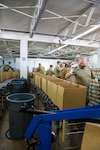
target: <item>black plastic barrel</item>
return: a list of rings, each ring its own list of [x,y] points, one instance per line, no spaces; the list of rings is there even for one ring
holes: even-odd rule
[[[23,106],[30,107],[34,102],[35,96],[34,94],[26,93],[14,93],[16,94],[11,94],[6,98],[7,100],[9,112],[9,128],[8,132],[6,136],[9,138],[14,139],[23,139],[24,137],[24,133],[26,130],[26,129],[28,126],[33,117],[33,114],[26,112],[22,112],[20,111],[20,107]]]
[[[8,89],[9,89],[11,93],[23,93],[25,90],[25,85],[23,81],[14,81],[12,80],[9,84]]]
[[[12,84],[12,82],[16,84],[18,83],[18,84],[22,82],[23,82],[23,88],[20,88],[21,91],[22,89],[22,92],[27,92],[28,90],[27,91],[28,85],[28,80],[27,80],[24,78],[17,78],[13,79],[10,83]],[[17,91],[18,89],[14,90]],[[14,93],[14,92],[13,91],[13,93]],[[17,92],[16,91],[16,93],[17,93]]]

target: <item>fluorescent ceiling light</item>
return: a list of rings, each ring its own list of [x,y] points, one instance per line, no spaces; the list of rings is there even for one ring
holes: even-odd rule
[[[99,28],[100,28],[100,23],[99,25],[95,25],[91,28],[84,32],[78,35],[71,39],[74,40],[75,40],[79,38],[88,34],[94,31]]]

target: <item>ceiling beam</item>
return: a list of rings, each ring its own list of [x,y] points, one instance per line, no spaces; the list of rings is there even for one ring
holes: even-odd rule
[[[14,9],[10,7],[8,7],[8,6],[1,3],[0,2],[0,6],[1,6],[10,10],[18,13],[23,15],[34,19],[34,17],[30,15],[16,9]]]
[[[73,39],[76,37],[77,37],[82,34],[83,34],[88,31],[88,30],[92,29],[92,26],[94,26],[98,25],[96,26],[100,27],[100,23],[98,22],[100,22],[100,18],[97,19],[91,23],[87,26],[81,29],[76,33],[72,35]],[[95,28],[96,27],[94,27],[94,28]],[[85,35],[83,35],[83,36],[84,36]],[[81,37],[82,37],[82,36],[81,35]]]
[[[93,8],[92,6],[88,16],[86,21],[85,26],[88,26],[89,23],[95,10],[96,6],[93,6]]]
[[[78,24],[80,26],[82,26],[82,24],[80,24],[79,23],[72,20],[66,17],[60,15],[56,13],[49,10],[45,10],[45,11],[58,17],[61,17],[63,19],[75,24]]]
[[[1,5],[2,7],[1,6],[0,9],[25,9],[36,8],[38,6],[22,6],[10,7],[4,7],[4,5],[0,3],[0,7]]]
[[[79,35],[82,35],[82,33],[85,33],[87,30],[89,30],[91,26],[91,25],[97,25],[100,22],[100,18],[97,19],[90,24],[88,27],[85,27],[81,29],[79,32],[73,35],[73,38],[72,39],[74,41],[75,38],[75,42],[74,45],[76,45],[79,44],[80,46],[82,46],[81,43],[84,43],[84,45],[83,46],[86,46],[87,45],[87,41],[83,41],[84,42],[78,43],[76,42],[76,39],[78,39],[80,37]],[[54,52],[63,48],[67,46],[70,45],[70,42],[69,43],[70,39],[65,40],[63,43],[65,43],[66,44],[55,49],[54,49],[50,52],[50,54],[55,52]],[[93,47],[96,44],[94,43],[92,45],[88,43],[88,46],[87,47],[89,47],[89,45],[91,45],[90,47]],[[100,44],[97,45],[100,46]],[[84,34],[83,35],[84,36]],[[83,37],[81,36],[81,37]],[[66,42],[68,42],[66,43]],[[71,42],[72,43],[72,42]],[[98,43],[98,42],[97,43]],[[68,44],[67,43],[68,43]]]
[[[91,10],[94,6],[95,5],[91,5],[91,6],[87,8],[87,10],[82,13],[78,18],[73,21],[75,22],[79,22],[81,18],[85,18],[83,17],[87,18],[89,13],[90,13]],[[66,37],[65,33],[67,28],[68,31],[70,27],[73,26],[74,23],[72,23],[62,29],[62,30],[57,34],[62,35],[64,34]],[[83,27],[85,26],[84,24]],[[77,23],[77,25],[78,25],[78,24]]]
[[[49,43],[54,43],[59,44],[59,37],[56,37],[56,40],[55,37],[56,36],[52,36],[40,35],[34,34],[34,37],[32,38],[31,39],[27,33],[27,35],[25,34],[12,33],[8,32],[10,33],[3,32],[3,34],[1,31],[0,38],[1,39],[16,40],[20,40],[24,37],[26,37],[28,41],[40,42]],[[57,48],[60,49],[66,47],[68,45],[75,45],[88,47],[92,47],[99,48],[100,46],[100,42],[96,42],[96,43],[91,44],[90,45],[91,41],[81,40],[76,39],[78,40],[67,39],[69,40],[63,41],[61,48]],[[63,46],[64,45],[66,46]]]
[[[32,19],[31,25],[30,38],[32,38],[34,34],[34,33],[36,30],[40,20],[45,9],[49,0],[42,0],[44,1],[38,0],[38,5],[40,6],[36,9],[35,10],[33,18],[34,16],[35,18],[35,20]]]
[[[12,56],[12,54],[10,50],[8,41],[5,40],[3,41],[5,46],[7,47],[6,50],[7,50],[9,55],[10,55],[11,58]]]
[[[61,16],[53,17],[49,17],[41,18],[41,20],[45,20],[58,19],[62,19],[62,17],[69,18],[77,18],[81,16],[82,15],[75,15],[71,16]]]
[[[51,54],[55,52],[68,46],[69,45],[80,46],[89,47],[94,48],[92,47],[99,48],[100,47],[100,43],[99,42],[95,43],[92,43],[92,45],[91,45],[91,41],[79,40],[75,40],[69,39],[68,41],[67,39],[65,43],[64,41],[65,44],[59,47],[54,49],[47,53],[47,54]]]

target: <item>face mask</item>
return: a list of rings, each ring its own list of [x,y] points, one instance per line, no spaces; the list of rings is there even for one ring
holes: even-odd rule
[[[81,64],[80,63],[80,68],[83,69],[86,67],[85,65]]]

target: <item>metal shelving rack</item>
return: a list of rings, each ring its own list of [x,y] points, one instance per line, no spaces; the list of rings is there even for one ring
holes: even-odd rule
[[[91,106],[95,105],[100,104],[100,81],[98,80],[99,81],[95,81],[91,79],[89,89],[89,101],[88,105]],[[100,78],[100,69],[94,69],[92,70],[94,74],[95,74],[97,78]]]

